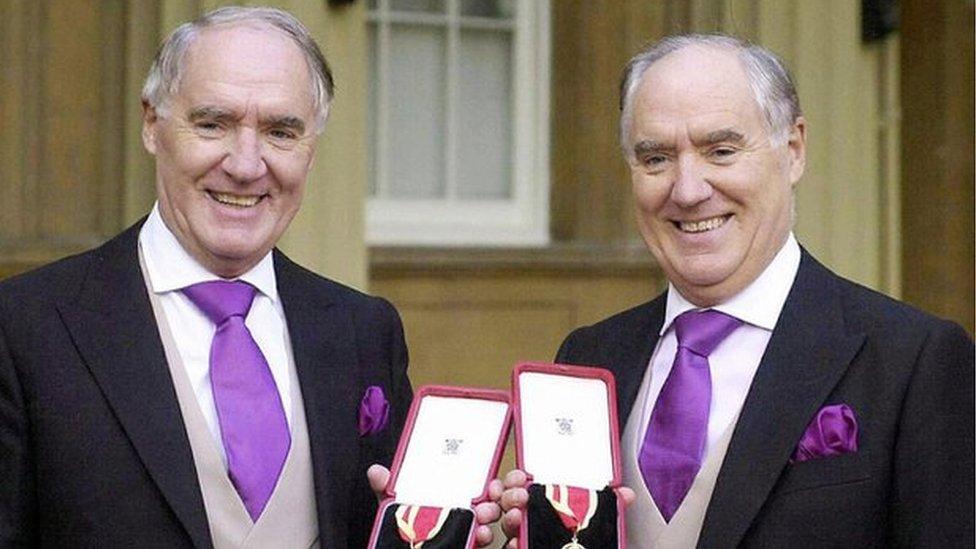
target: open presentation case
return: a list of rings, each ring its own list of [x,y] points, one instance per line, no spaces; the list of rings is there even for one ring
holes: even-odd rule
[[[496,477],[511,423],[510,395],[504,391],[441,386],[424,386],[417,391],[393,462],[385,497],[379,506],[368,548],[373,549],[393,549],[418,547],[422,544],[423,549],[464,549],[475,547],[474,532],[477,525],[474,519],[474,506],[488,499],[488,483]]]
[[[519,536],[519,545],[521,549],[578,548],[626,548],[625,506],[617,491],[621,480],[620,455],[614,378],[610,372],[599,368],[537,363],[522,363],[513,370],[513,405],[515,416],[517,464],[529,477],[529,500]]]

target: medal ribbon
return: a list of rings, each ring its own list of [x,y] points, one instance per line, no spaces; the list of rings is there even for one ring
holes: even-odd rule
[[[444,508],[413,505],[400,505],[395,513],[399,534],[402,540],[409,543],[413,549],[420,549],[424,542],[428,541],[439,533],[449,514],[449,510]]]
[[[556,512],[564,526],[575,535],[589,526],[590,521],[596,512],[598,504],[597,494],[595,490],[563,485],[545,485],[545,495]]]

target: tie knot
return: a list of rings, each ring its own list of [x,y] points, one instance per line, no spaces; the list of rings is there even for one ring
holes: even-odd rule
[[[214,324],[219,325],[231,317],[236,316],[246,317],[255,296],[256,289],[248,283],[240,281],[224,281],[220,280],[200,283],[184,288],[182,291]]]
[[[703,311],[689,311],[678,316],[674,322],[679,347],[684,347],[701,356],[706,357],[730,334],[742,324],[741,320],[715,310],[707,310]]]

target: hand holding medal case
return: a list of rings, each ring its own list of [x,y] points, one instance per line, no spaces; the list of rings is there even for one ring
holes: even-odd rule
[[[616,492],[621,480],[614,376],[605,369],[551,364],[525,363],[517,365],[513,373],[513,404],[515,415],[517,464],[529,477],[529,499],[519,535],[519,548],[524,549],[626,548],[625,505]]]
[[[474,533],[476,526],[473,509],[477,504],[488,500],[488,483],[496,476],[511,422],[511,407],[508,393],[503,391],[440,386],[423,386],[415,395],[395,456],[384,500],[380,503],[369,544],[369,549],[469,549],[475,546]]]

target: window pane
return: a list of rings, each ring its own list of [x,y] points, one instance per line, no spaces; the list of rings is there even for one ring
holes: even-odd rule
[[[386,167],[388,196],[396,198],[435,198],[444,196],[444,177],[443,173],[445,144],[444,133],[445,76],[444,71],[445,31],[441,28],[393,25],[391,29],[390,76],[388,89],[390,110],[389,115],[389,135]]]
[[[457,187],[459,198],[501,199],[510,197],[511,147],[511,103],[510,60],[511,36],[508,32],[464,30],[461,35],[459,64],[460,68],[457,123],[458,149]]]
[[[371,197],[377,195],[377,165],[380,154],[377,129],[378,121],[378,85],[380,78],[379,74],[378,53],[379,46],[378,41],[379,28],[371,23],[367,28],[368,36],[368,69],[369,73],[367,118],[368,144],[367,152],[368,156],[368,164],[367,195]]]
[[[390,0],[390,10],[397,11],[427,12],[438,13],[444,13],[445,9],[445,0]]]
[[[507,19],[514,17],[515,4],[515,0],[461,0],[461,14],[464,16],[472,16],[487,17]]]

